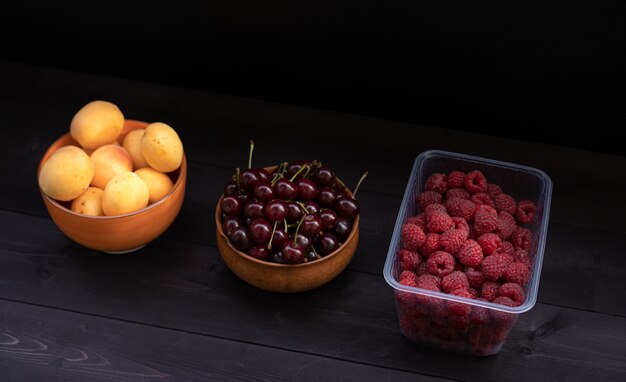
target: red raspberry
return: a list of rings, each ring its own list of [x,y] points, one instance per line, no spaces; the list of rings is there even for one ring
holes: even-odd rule
[[[520,224],[528,224],[532,222],[537,209],[536,204],[531,201],[523,200],[518,203],[516,212],[516,216]]]
[[[400,291],[396,291],[395,295],[398,302],[402,307],[404,309],[412,309],[417,302],[416,298],[414,293]],[[399,281],[400,284],[411,287],[417,287],[416,281],[406,278]]]
[[[460,249],[457,255],[457,257],[462,264],[472,267],[479,267],[483,259],[483,252],[479,244],[475,241],[470,239],[465,242]]]
[[[509,307],[513,307],[518,306],[511,298],[504,296],[497,296],[492,302],[497,304],[504,305]]]
[[[466,303],[454,301],[447,301],[448,309],[450,313],[456,316],[464,316],[469,315],[472,309],[472,305]],[[451,295],[455,295],[461,297],[472,299],[470,292],[466,289],[458,289],[450,292]]]
[[[447,176],[442,173],[434,173],[427,178],[424,188],[425,191],[434,191],[443,194],[447,189]]]
[[[486,191],[488,195],[492,198],[494,198],[498,195],[502,194],[502,190],[501,187],[495,184],[488,183],[487,185],[487,189]]]
[[[421,213],[413,217],[410,217],[406,220],[405,224],[412,224],[416,225],[423,230],[427,229],[426,228],[426,223],[424,213]]]
[[[433,213],[443,213],[447,214],[447,210],[445,206],[441,204],[431,204],[427,206],[426,206],[424,210],[424,212],[425,220],[428,221],[430,217]]]
[[[435,233],[427,233],[425,242],[421,248],[421,254],[426,257],[428,257],[437,250],[441,249],[440,242],[440,235]]]
[[[482,307],[476,306],[474,306],[470,315],[470,323],[475,326],[479,326],[484,325],[488,323],[489,319],[488,309]]]
[[[491,197],[488,194],[484,193],[477,193],[473,195],[472,195],[470,199],[473,202],[477,205],[487,205],[493,208],[495,208],[495,204]]]
[[[487,181],[483,173],[477,170],[475,170],[468,173],[465,178],[464,181],[465,188],[471,193],[485,192],[487,187]]]
[[[469,284],[470,287],[475,288],[481,288],[485,280],[483,273],[479,270],[472,267],[466,267],[465,272],[465,274],[468,280]]]
[[[458,171],[455,170],[450,173],[447,178],[447,184],[448,188],[457,188],[464,187],[465,173]]]
[[[465,241],[467,232],[453,228],[441,234],[439,241],[439,245],[447,252],[453,254],[457,253]]]
[[[451,254],[443,251],[437,251],[430,256],[427,261],[428,267],[428,272],[436,276],[443,277],[453,272],[455,264],[455,261]]]
[[[528,255],[528,252],[524,250],[520,249],[515,251],[513,255],[514,261],[523,263],[529,267],[531,266],[531,261]]]
[[[466,240],[470,232],[470,227],[465,219],[461,217],[452,217],[452,220],[454,224],[454,228],[456,229],[465,231],[466,236]]]
[[[407,281],[413,281],[411,282],[417,283],[417,276],[414,272],[406,270],[404,272],[403,270],[399,276],[399,281],[401,281],[407,279]]]
[[[523,286],[527,283],[530,277],[530,268],[525,264],[521,262],[516,261],[509,265],[505,271],[503,277],[503,281],[510,283],[515,283]]]
[[[454,271],[442,278],[441,284],[442,290],[448,293],[458,289],[463,289],[467,290],[469,287],[469,282],[464,272],[458,271]]]
[[[402,228],[402,234],[401,232],[402,239],[403,245],[404,243],[404,248],[409,250],[414,251],[418,250],[423,244],[425,240],[425,235],[422,229],[416,225],[412,224],[405,224]]]
[[[442,233],[454,227],[454,223],[452,221],[450,217],[447,213],[435,212],[428,216],[427,223],[427,229],[431,232]]]
[[[487,300],[488,301],[492,301],[497,297],[497,293],[499,286],[500,285],[496,282],[487,281],[482,285],[481,292],[481,297]]]
[[[403,250],[398,251],[398,257],[400,264],[400,269],[403,271],[415,271],[417,267],[421,262],[421,256],[416,252],[405,249],[401,249]]]
[[[419,208],[423,211],[427,205],[436,203],[439,204],[442,202],[442,195],[436,192],[432,191],[421,192],[417,197],[417,201]]]
[[[495,209],[489,206],[485,205],[477,205],[474,220],[474,228],[476,232],[481,234],[488,233],[494,231],[497,227],[498,215]]]
[[[440,291],[441,285],[442,280],[438,277],[430,274],[423,274],[417,278],[416,284],[420,288],[435,291]]]
[[[468,290],[470,293],[472,299],[477,299],[480,295],[479,291],[477,289],[473,288],[470,287]]]
[[[508,240],[511,235],[515,230],[518,227],[515,218],[510,214],[504,211],[500,211],[498,214],[497,225],[495,232],[502,240]]]
[[[514,215],[517,209],[517,204],[514,198],[507,194],[499,194],[494,199],[495,203],[495,207],[497,211],[504,211],[512,215]]]
[[[511,240],[515,248],[515,249],[519,249],[528,250],[530,247],[532,239],[532,234],[530,230],[526,228],[518,227],[511,236]]]
[[[423,261],[422,263],[418,265],[415,272],[418,276],[423,274],[427,274],[428,270],[427,269],[428,265],[426,261]]]
[[[468,221],[472,219],[476,210],[476,205],[471,201],[466,199],[456,198],[452,198],[447,200],[445,205],[448,212],[451,217],[462,217]]]
[[[522,304],[524,300],[524,292],[522,288],[519,284],[513,283],[505,283],[498,288],[498,296],[502,296],[509,297],[515,304],[516,307]]]
[[[480,236],[477,241],[483,251],[484,255],[491,255],[497,251],[501,244],[501,240],[499,236],[493,233],[487,233]]]
[[[486,279],[492,281],[496,281],[503,275],[505,271],[512,261],[508,258],[499,254],[488,256],[482,261],[481,269]]]
[[[502,242],[498,250],[498,254],[505,255],[508,257],[514,258],[513,257],[515,250],[515,249],[512,243],[508,241],[502,241]]]
[[[446,200],[448,200],[454,198],[466,199],[470,199],[470,195],[468,191],[466,189],[462,188],[452,188],[454,189],[449,189],[446,193]]]

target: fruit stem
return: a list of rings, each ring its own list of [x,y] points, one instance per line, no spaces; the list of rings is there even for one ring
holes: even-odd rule
[[[368,171],[366,171],[361,177],[353,193],[353,198],[357,196],[356,195],[360,186],[362,182],[368,175]]]
[[[316,251],[313,245],[312,244],[311,248],[315,255],[317,259],[320,259],[321,257]]]
[[[277,173],[274,178],[271,182],[271,185],[274,186],[277,181],[282,178],[283,178],[283,175],[279,173]]]
[[[303,178],[306,178],[308,175],[311,169],[311,168],[312,167],[307,165],[307,169],[304,175],[303,174]]]
[[[275,221],[271,237],[268,243],[268,247],[267,245],[268,250],[271,250],[271,246],[272,242],[277,226],[278,221]]]
[[[285,232],[288,232],[288,227],[287,220],[285,219],[283,219],[284,224]]]
[[[250,140],[250,146],[249,155],[248,168],[252,168],[251,163],[252,165],[252,159],[254,148],[254,141],[252,140]]]
[[[241,191],[240,180],[240,169],[238,166],[236,169],[236,181],[238,189],[238,191]]]
[[[294,237],[293,243],[295,246],[297,238],[299,231],[300,228],[304,220],[307,215],[304,215],[299,222],[295,232]]]
[[[281,171],[280,172],[281,176],[284,176],[284,174],[287,170],[288,164],[288,162],[281,162],[282,166],[283,166]]]
[[[292,182],[294,181],[299,174],[303,171],[305,167],[310,168],[308,164],[303,164],[298,171],[294,174],[290,180]]]
[[[296,202],[302,209],[305,215],[309,214],[309,212],[305,205],[301,202],[296,201]]]

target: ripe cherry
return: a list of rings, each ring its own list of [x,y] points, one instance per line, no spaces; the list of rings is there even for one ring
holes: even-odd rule
[[[359,214],[360,210],[360,205],[356,200],[349,197],[344,197],[337,200],[335,204],[335,209],[338,215],[345,217],[349,219],[354,219]]]
[[[253,199],[246,204],[244,208],[244,216],[253,220],[265,217],[264,216],[264,204],[261,200]]]
[[[344,241],[347,239],[352,229],[352,223],[347,219],[343,217],[339,217],[337,220],[337,224],[334,231],[335,234],[339,240]]]
[[[335,205],[336,199],[336,193],[330,187],[324,186],[319,191],[315,199],[320,206],[326,208],[331,208]]]
[[[296,184],[285,178],[281,178],[274,184],[275,197],[279,199],[288,200],[294,199],[298,194],[298,188]]]
[[[248,250],[247,254],[250,256],[259,260],[267,261],[269,257],[269,251],[264,245],[260,244],[256,244],[249,249]]]
[[[322,223],[319,215],[315,214],[310,214],[306,216],[305,215],[302,225],[300,229],[300,233],[310,237],[314,237],[316,235],[320,232],[322,227]]]
[[[235,229],[229,237],[231,243],[236,249],[241,250],[246,250],[252,245],[252,241],[250,237],[249,233],[246,228],[242,227]]]
[[[222,212],[229,216],[239,216],[242,209],[242,202],[238,196],[224,196],[220,204]]]
[[[323,232],[332,231],[336,227],[338,218],[336,212],[331,209],[323,209],[319,214],[321,222],[322,230]]]
[[[267,220],[261,218],[255,220],[251,223],[249,228],[250,230],[250,235],[255,242],[260,244],[264,244],[268,243],[271,237],[272,233],[272,227]]]
[[[326,166],[322,166],[316,170],[314,177],[314,179],[318,186],[329,186],[335,179],[335,175],[331,168]]]
[[[303,200],[309,200],[313,199],[317,196],[318,192],[318,188],[312,180],[308,179],[298,179],[296,183],[298,190],[298,197]]]
[[[277,199],[273,199],[266,204],[264,208],[264,213],[267,219],[273,222],[282,220],[286,218],[288,213],[287,204],[283,200]]]
[[[324,233],[319,239],[317,243],[318,247],[318,251],[323,255],[327,255],[335,251],[339,246],[339,241],[336,236],[331,233]]]
[[[223,219],[222,228],[224,232],[227,236],[230,236],[233,231],[243,225],[242,221],[237,217],[227,216],[229,217],[227,217]]]
[[[265,181],[262,181],[255,187],[254,192],[254,196],[258,199],[265,202],[274,199],[274,190],[270,183]]]

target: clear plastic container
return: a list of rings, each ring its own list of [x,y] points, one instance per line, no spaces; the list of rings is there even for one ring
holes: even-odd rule
[[[495,354],[499,351],[519,315],[531,309],[536,302],[547,232],[552,188],[551,179],[541,170],[515,164],[449,152],[432,150],[424,152],[417,157],[414,163],[396,222],[384,268],[384,278],[394,289],[401,333],[412,341],[453,351],[480,356]],[[449,173],[454,170],[467,171],[481,170],[489,182],[501,186],[502,190],[519,201],[524,199],[534,201],[537,206],[534,221],[525,227],[532,231],[532,240],[528,254],[531,261],[531,276],[524,289],[525,299],[521,305],[513,307],[403,285],[398,282],[400,268],[397,253],[401,246],[401,230],[406,219],[420,212],[416,202],[417,195],[422,191],[427,178],[434,173]]]

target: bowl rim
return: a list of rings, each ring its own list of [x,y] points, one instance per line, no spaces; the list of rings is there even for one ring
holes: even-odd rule
[[[353,221],[352,230],[342,245],[333,252],[317,260],[298,264],[292,264],[276,263],[268,261],[260,260],[248,255],[244,252],[233,247],[223,230],[221,222],[221,201],[224,196],[223,192],[218,200],[215,212],[215,220],[217,233],[225,239],[226,245],[241,257],[259,265],[277,269],[297,269],[315,266],[317,264],[322,264],[337,256],[346,245],[354,239],[359,226],[361,213],[359,213]],[[355,199],[351,190],[346,185],[345,190],[349,196]],[[278,166],[270,166],[268,167],[263,167],[268,171],[273,171]]]
[[[120,215],[102,216],[96,216],[77,213],[59,203],[59,202],[44,193],[39,184],[39,177],[43,164],[43,159],[57,143],[69,136],[71,139],[71,133],[67,132],[50,144],[40,160],[36,174],[38,187],[42,197],[57,208],[71,215],[83,218],[99,220],[111,220],[130,217],[150,210],[160,205],[170,198],[175,191],[180,187],[184,180],[183,178],[186,177],[187,162],[185,153],[183,149],[183,158],[179,167],[179,175],[171,190],[162,198],[158,201],[147,206],[139,210]],[[130,131],[144,127],[150,124],[144,121],[129,119],[125,119],[124,124],[128,123],[135,126]],[[64,147],[70,145],[60,146],[59,148]],[[76,145],[71,145],[74,146],[81,148]]]

